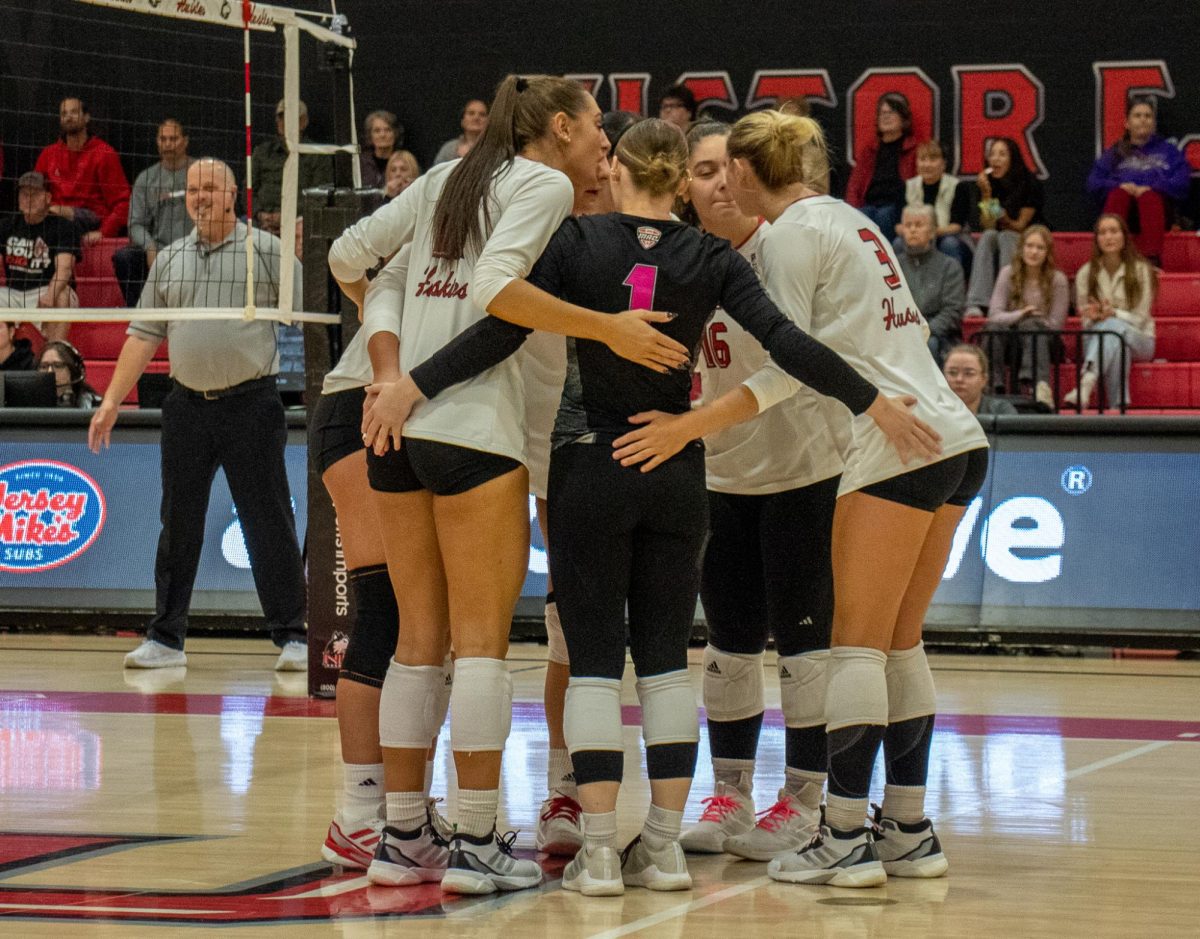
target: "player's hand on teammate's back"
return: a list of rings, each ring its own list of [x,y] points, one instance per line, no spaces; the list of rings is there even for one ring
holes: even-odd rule
[[[661,373],[669,373],[672,369],[690,368],[690,354],[686,347],[655,328],[652,324],[670,322],[677,314],[643,310],[630,310],[607,318],[608,333],[603,341],[617,355]]]
[[[613,441],[613,457],[626,467],[642,463],[641,472],[649,472],[679,452],[695,438],[687,429],[684,415],[670,414],[659,411],[637,413],[629,418],[629,423],[642,425]]]
[[[91,452],[98,454],[103,446],[106,450],[111,444],[111,432],[117,418],[118,409],[116,405],[104,400],[94,412],[89,425],[88,434],[88,445]]]
[[[899,453],[902,463],[907,466],[914,458],[921,462],[926,462],[941,454],[941,437],[934,429],[911,413],[911,409],[917,404],[917,399],[909,394],[890,398],[880,393],[865,413],[873,419]]]
[[[367,387],[367,397],[364,404],[363,433],[364,444],[379,456],[386,454],[390,445],[398,450],[401,443],[403,425],[408,419],[415,405],[421,401],[423,396],[408,374],[394,381],[373,384]]]

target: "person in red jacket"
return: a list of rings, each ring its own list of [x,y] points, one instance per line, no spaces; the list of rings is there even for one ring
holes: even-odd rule
[[[856,161],[848,182],[845,201],[863,212],[876,224],[889,241],[896,235],[905,199],[905,181],[916,174],[916,148],[918,142],[912,133],[912,114],[907,99],[900,93],[887,93],[878,102],[876,135],[865,143],[854,156]]]
[[[52,199],[51,213],[75,222],[85,244],[95,243],[102,237],[117,237],[126,228],[130,195],[130,187],[116,151],[109,145],[88,131],[90,116],[85,103],[78,97],[67,97],[60,104],[60,139],[43,150],[36,161],[36,171],[44,174],[50,184]]]

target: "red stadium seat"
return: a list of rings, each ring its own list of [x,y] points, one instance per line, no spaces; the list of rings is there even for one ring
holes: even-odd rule
[[[1169,232],[1165,238],[1161,260],[1163,269],[1169,272],[1200,272],[1200,233],[1190,232]]]
[[[82,250],[82,261],[77,262],[75,269],[76,277],[93,278],[114,278],[114,271],[112,265],[112,258],[116,251],[128,244],[128,238],[103,238],[94,245],[85,245]]]
[[[111,381],[116,365],[115,361],[107,360],[86,360],[87,381],[98,393],[103,394]],[[168,363],[153,361],[146,368],[146,373],[165,374],[169,372]],[[136,384],[121,404],[137,404]]]
[[[1130,398],[1138,408],[1181,408],[1196,407],[1197,398],[1193,395],[1196,375],[1200,366],[1191,362],[1177,363],[1154,362],[1133,364],[1130,379]]]
[[[1160,276],[1158,292],[1153,309],[1155,317],[1200,315],[1200,272],[1192,273],[1164,273]]]
[[[1092,232],[1053,232],[1056,263],[1059,269],[1063,271],[1068,278],[1072,278],[1081,266],[1090,259],[1092,252],[1093,236]]]
[[[117,280],[111,276],[105,277],[76,277],[76,290],[81,307],[90,308],[123,308],[126,304]]]
[[[1155,357],[1173,362],[1200,361],[1200,315],[1192,316],[1164,317],[1156,322],[1156,338]]]

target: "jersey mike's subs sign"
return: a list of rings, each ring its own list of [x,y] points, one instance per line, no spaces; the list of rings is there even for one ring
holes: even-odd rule
[[[103,529],[106,515],[104,493],[91,477],[70,464],[48,460],[28,460],[0,466],[0,570],[16,573],[35,573],[65,565],[89,549]]]

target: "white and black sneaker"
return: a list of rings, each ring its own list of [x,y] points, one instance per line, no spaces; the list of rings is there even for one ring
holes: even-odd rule
[[[863,827],[845,831],[828,827],[823,820],[817,833],[806,846],[797,851],[780,855],[769,862],[767,872],[770,879],[790,883],[817,884],[857,888],[879,886],[886,883],[887,874],[877,855],[871,828]]]
[[[493,830],[488,836],[476,837],[459,832],[451,839],[445,876],[442,880],[442,887],[446,892],[464,894],[487,894],[498,890],[509,891],[533,888],[541,882],[542,872],[537,862],[514,858],[511,848],[516,838],[516,831],[501,836]]]
[[[639,886],[656,891],[691,890],[692,881],[686,862],[683,848],[678,841],[669,842],[661,849],[652,851],[639,834],[621,854],[622,879],[626,886]]]
[[[580,893],[586,896],[618,896],[624,893],[624,882],[622,877],[621,858],[613,847],[599,846],[590,850],[585,846],[580,848],[575,856],[564,869],[562,877],[562,887],[566,890]]]
[[[383,826],[382,835],[375,848],[375,854],[367,869],[367,879],[374,884],[389,886],[405,886],[441,882],[445,873],[449,854],[447,841],[438,833],[427,816],[426,822],[417,829],[405,832],[392,826]]]
[[[881,807],[875,806],[873,832],[877,854],[885,870],[889,875],[912,878],[934,878],[943,876],[948,871],[948,864],[931,821],[927,817],[918,823],[904,823],[883,816]]]

